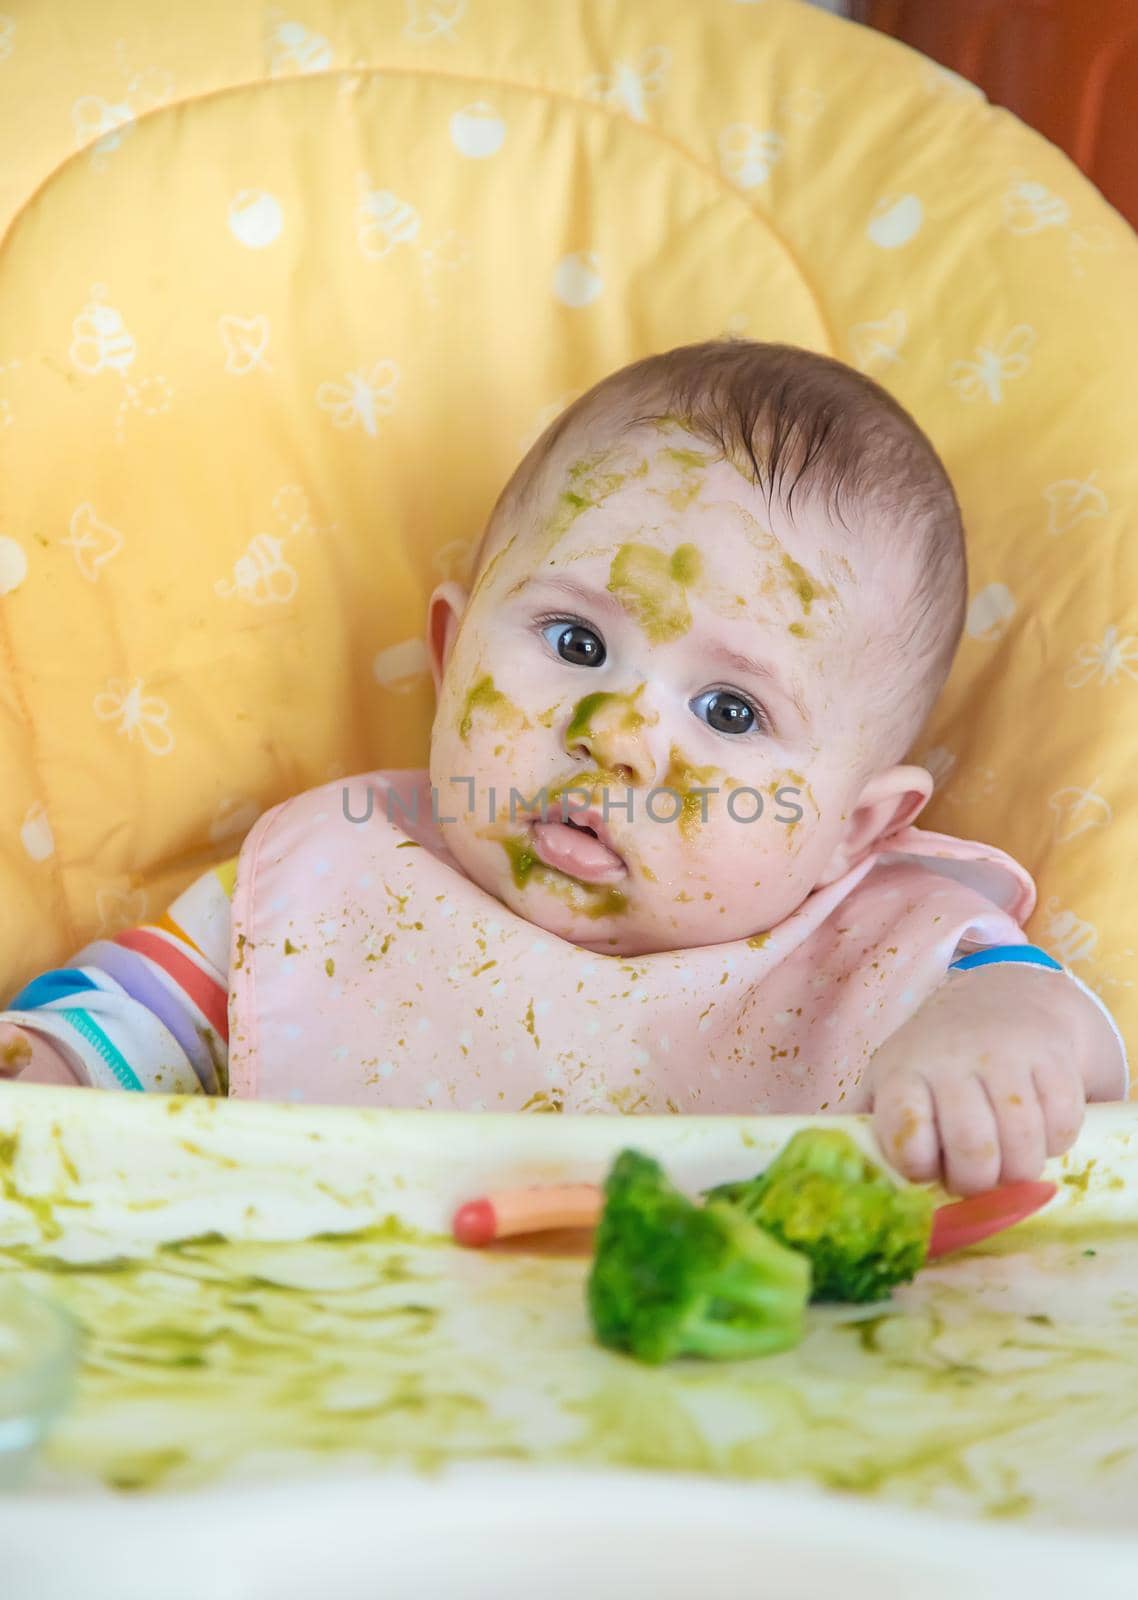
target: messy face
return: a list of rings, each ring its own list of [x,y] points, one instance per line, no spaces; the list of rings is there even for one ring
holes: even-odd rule
[[[628,434],[616,447],[571,460],[551,488],[502,532],[467,604],[446,667],[433,728],[431,770],[449,849],[470,878],[534,924],[598,952],[630,955],[763,934],[799,905],[819,881],[857,792],[866,754],[857,680],[867,610],[858,577],[820,514],[798,507],[793,524],[726,460],[670,423]]]

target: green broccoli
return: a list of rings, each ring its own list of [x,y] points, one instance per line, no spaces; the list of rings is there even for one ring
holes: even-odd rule
[[[929,1192],[914,1186],[899,1187],[867,1157],[847,1134],[838,1130],[807,1129],[795,1135],[763,1173],[749,1181],[723,1185],[708,1191],[709,1203],[731,1203],[756,1224],[788,1246],[809,1256],[813,1270],[813,1299],[868,1302],[887,1297],[895,1284],[910,1281],[926,1260],[935,1206]]]
[[[605,1181],[605,1207],[597,1231],[594,1260],[588,1284],[588,1305],[596,1336],[602,1345],[625,1350],[646,1363],[660,1363],[685,1354],[721,1360],[762,1355],[789,1348],[800,1340],[810,1288],[810,1264],[806,1256],[788,1249],[750,1222],[739,1208],[714,1201],[704,1206],[694,1204],[672,1186],[656,1161],[634,1150],[622,1151]]]

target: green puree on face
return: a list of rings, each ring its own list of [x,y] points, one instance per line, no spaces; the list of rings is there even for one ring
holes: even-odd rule
[[[576,460],[568,468],[569,487],[560,493],[547,523],[540,533],[537,554],[544,556],[567,534],[582,514],[601,505],[628,482],[646,476],[650,464],[643,458],[632,468],[617,466],[620,456],[619,451],[609,450]]]
[[[812,604],[817,597],[818,590],[815,582],[803,567],[793,560],[790,554],[783,552],[782,563],[790,577],[792,589],[802,605],[804,613],[808,615]]]
[[[542,865],[536,855],[528,838],[524,836],[513,836],[501,841],[509,860],[514,881],[519,888],[524,887],[534,869]]]
[[[566,739],[574,740],[589,736],[592,732],[591,721],[594,714],[603,706],[617,698],[616,694],[599,691],[585,696],[575,707],[570,723],[566,731]]]
[[[520,888],[524,887],[534,873],[545,887],[566,897],[583,890],[594,897],[589,905],[575,908],[579,913],[593,920],[606,916],[619,914],[627,909],[627,896],[613,885],[593,885],[572,878],[549,867],[538,858],[527,835],[510,836],[500,841],[509,859],[514,882]],[[549,813],[552,819],[557,819],[555,809],[551,803]]]
[[[623,707],[618,724],[623,730],[634,731],[645,723],[646,717],[636,708],[635,701],[643,691],[642,683],[632,694],[598,691],[585,696],[574,708],[573,715],[566,731],[566,740],[571,741],[593,736],[593,719],[603,710],[614,712]]]
[[[682,636],[691,625],[691,615],[685,590],[698,581],[702,568],[702,559],[698,548],[691,544],[680,545],[669,555],[651,545],[631,543],[620,546],[611,564],[607,589],[616,595],[626,610],[633,616],[650,640],[662,642]]]
[[[512,722],[528,726],[527,719],[511,699],[496,688],[492,676],[486,673],[474,683],[467,693],[458,729],[461,738],[466,742],[472,729],[475,710],[487,711],[499,725]]]
[[[698,766],[690,764],[677,746],[673,745],[670,751],[669,765],[661,786],[678,794],[681,802],[678,823],[682,838],[690,843],[703,818],[703,808],[711,806],[714,796],[692,792],[702,788],[714,788],[718,786],[716,781],[724,776],[722,770],[712,765]]]

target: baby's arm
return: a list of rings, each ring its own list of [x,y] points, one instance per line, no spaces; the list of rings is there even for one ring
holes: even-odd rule
[[[1037,1178],[1045,1159],[1066,1151],[1078,1135],[1087,1101],[1125,1098],[1128,1069],[1120,1036],[1100,1002],[1048,957],[1035,965],[1031,947],[1023,946],[991,963],[953,967],[941,987],[876,1051],[869,1073],[876,1135],[889,1161],[916,1182],[941,1178],[954,1193],[973,1193],[1004,1183]]]
[[[32,980],[0,1015],[0,1078],[177,1093],[227,1092],[227,982],[230,905],[236,862],[232,861],[211,870],[187,889],[158,921],[89,943],[68,965]]]

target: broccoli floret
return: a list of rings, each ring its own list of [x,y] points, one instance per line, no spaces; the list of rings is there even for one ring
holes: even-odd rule
[[[800,1341],[810,1286],[810,1263],[805,1256],[787,1248],[748,1221],[740,1209],[713,1201],[704,1207],[693,1203],[672,1186],[656,1161],[631,1149],[620,1153],[605,1183],[605,1206],[597,1231],[594,1260],[588,1284],[588,1305],[597,1339],[605,1346],[625,1350],[641,1361],[657,1364],[685,1354],[720,1360],[764,1355],[785,1349]]]
[[[709,1191],[709,1201],[736,1205],[750,1220],[788,1246],[809,1256],[813,1270],[813,1299],[870,1302],[887,1297],[895,1284],[910,1281],[926,1260],[935,1206],[927,1191],[913,1186],[899,1187],[867,1157],[847,1134],[838,1130],[809,1129],[795,1135],[765,1171],[750,1181],[724,1185]]]

